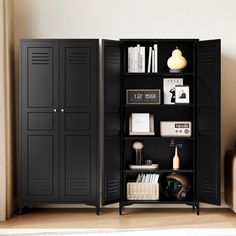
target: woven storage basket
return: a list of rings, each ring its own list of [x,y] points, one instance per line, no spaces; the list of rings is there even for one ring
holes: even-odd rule
[[[128,182],[127,185],[127,200],[159,200],[159,184],[157,183],[144,183]]]

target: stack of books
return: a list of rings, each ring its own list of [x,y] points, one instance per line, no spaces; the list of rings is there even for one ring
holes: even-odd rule
[[[148,65],[147,72],[150,73],[157,73],[158,71],[158,45],[156,44],[154,44],[153,47],[149,47]]]
[[[145,73],[145,47],[141,47],[139,44],[135,47],[128,47],[128,72],[131,73]]]
[[[136,182],[127,182],[127,200],[159,200],[159,184],[158,182],[159,178],[159,174],[139,174],[137,179]]]
[[[145,174],[141,173],[143,174],[139,174],[136,180],[136,183],[158,183],[159,178],[159,174]]]

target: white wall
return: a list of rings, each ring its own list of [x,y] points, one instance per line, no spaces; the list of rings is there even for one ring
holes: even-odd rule
[[[236,1],[232,0],[222,1],[218,0],[199,0],[195,1],[187,0],[170,1],[164,0],[74,0],[13,0],[14,4],[14,17],[16,70],[18,72],[18,43],[20,38],[102,38],[110,39],[129,38],[196,38],[205,39],[218,38],[222,39],[222,158],[225,151],[229,148],[233,147],[234,140],[236,140],[236,107],[235,103],[236,97],[235,93],[236,89],[236,77],[235,73],[236,63]]]

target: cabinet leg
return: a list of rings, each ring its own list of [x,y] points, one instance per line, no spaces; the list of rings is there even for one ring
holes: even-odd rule
[[[23,207],[20,206],[19,209],[19,215],[22,215],[23,213]]]
[[[28,211],[29,207],[27,206],[20,206],[19,209],[19,214],[22,215],[26,213]]]
[[[197,215],[199,215],[200,211],[199,205],[199,201],[196,205],[197,211]]]
[[[100,207],[98,203],[96,206],[96,215],[99,215],[100,213]]]
[[[119,215],[122,215],[122,207],[123,207],[121,203],[119,203]]]

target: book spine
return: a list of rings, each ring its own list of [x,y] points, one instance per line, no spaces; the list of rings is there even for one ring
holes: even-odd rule
[[[146,73],[145,72],[145,47],[141,47],[141,54],[140,52],[141,58],[141,68],[140,72]]]
[[[135,48],[133,46],[132,48],[131,54],[132,62],[132,72],[136,72],[134,71],[135,69],[135,58],[134,60],[135,54],[134,56],[135,52]]]
[[[148,63],[148,67],[147,72],[150,73],[151,71],[151,63],[152,59],[151,61],[152,57],[152,47],[149,47],[149,52]]]
[[[141,49],[139,44],[138,43],[136,49],[137,47],[136,51],[137,49],[137,71],[135,72],[140,72],[141,68]]]
[[[155,71],[155,61],[154,50],[152,50],[152,73],[156,72]]]
[[[132,72],[138,72],[138,48],[136,47],[134,47],[134,71]]]
[[[158,49],[157,44],[154,44],[154,56],[155,60],[154,58],[155,62],[154,67],[154,72],[157,73],[158,71],[158,58],[157,57],[158,53]]]
[[[132,54],[131,50],[132,52],[132,48],[130,47],[128,47],[128,73],[131,73],[132,71],[132,55],[130,54]]]

